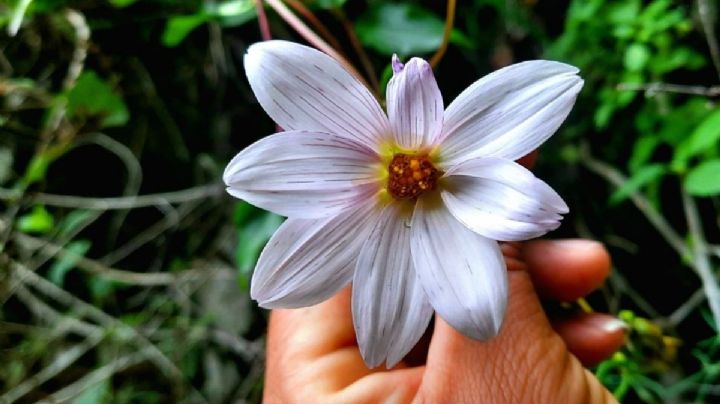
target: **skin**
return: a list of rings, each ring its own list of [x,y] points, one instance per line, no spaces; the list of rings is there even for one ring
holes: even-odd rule
[[[590,314],[550,321],[538,298],[570,300],[583,296],[598,287],[609,273],[610,259],[604,247],[596,242],[582,240],[538,241],[502,246],[508,266],[510,291],[507,314],[499,335],[490,341],[482,342],[465,338],[437,316],[427,352],[422,340],[405,361],[393,369],[367,369],[361,358],[353,330],[350,307],[350,287],[329,300],[313,307],[291,310],[274,310],[269,323],[265,396],[265,403],[321,402],[326,403],[369,403],[378,402],[401,403],[479,403],[608,403],[616,400],[583,365],[604,359],[622,345],[624,336],[623,328],[610,329],[614,319],[604,314]],[[422,364],[409,367],[419,357]]]

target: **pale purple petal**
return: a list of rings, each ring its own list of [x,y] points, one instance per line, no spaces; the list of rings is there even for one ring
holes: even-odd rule
[[[325,132],[336,134],[363,144],[374,149],[381,140],[389,136],[390,130],[387,118],[377,101],[365,86],[349,73],[336,61],[324,53],[309,47],[286,41],[273,40],[256,43],[249,48],[244,60],[245,70],[251,86],[259,102],[271,118],[280,126],[286,130],[301,130]]]
[[[409,222],[413,213],[398,203],[391,203],[382,212],[370,237],[363,246],[357,264],[353,280],[352,299],[352,312],[359,348],[368,367],[375,367],[386,361],[388,369],[395,366],[413,347],[424,333],[433,311],[417,278],[411,259]]]
[[[465,161],[448,172],[443,181],[444,188],[440,195],[454,217],[474,232],[494,240],[517,241],[538,237],[559,227],[563,214],[568,212],[567,206],[557,193],[543,181],[535,177],[531,172],[515,162],[498,158],[482,158]]]
[[[462,334],[475,339],[486,340],[497,335],[503,320],[507,302],[508,290],[506,266],[498,244],[473,232],[460,223],[445,209],[440,201],[422,197],[417,203],[412,221],[411,247],[413,259],[417,274],[431,304],[439,316]]]
[[[230,194],[257,206],[284,216],[306,218],[331,216],[353,205],[379,189],[378,176],[378,157],[366,147],[348,139],[330,134],[298,131],[278,133],[262,139],[243,150],[226,167],[223,178]]]
[[[391,66],[394,74],[400,73],[404,67],[404,65],[400,60],[397,54],[393,54],[391,61]]]
[[[440,151],[444,168],[465,160],[482,156],[492,156],[515,160],[529,153],[539,146],[553,134],[568,115],[583,84],[583,80],[577,76],[578,68],[557,62],[539,60],[520,63],[501,69],[482,78],[462,92],[449,106],[445,112],[443,134]]]
[[[365,203],[358,208],[335,217],[319,219],[288,219],[276,232],[265,247],[258,261],[251,282],[251,296],[264,308],[294,308],[310,306],[322,302],[336,293],[351,281],[358,255],[364,242],[368,237],[378,219],[379,209],[374,203]]]
[[[457,175],[484,178],[502,183],[520,192],[522,192],[532,199],[538,199],[543,205],[548,205],[557,213],[563,214],[568,213],[569,208],[559,195],[547,184],[535,176],[532,172],[521,165],[513,161],[501,158],[488,157],[468,160],[454,166],[446,172],[446,176],[453,176]]]
[[[443,121],[443,100],[430,66],[426,61],[418,58],[413,58],[403,65],[393,58],[393,68],[397,69],[388,84],[386,93],[388,114],[396,142],[400,147],[414,151],[433,146],[441,133]]]

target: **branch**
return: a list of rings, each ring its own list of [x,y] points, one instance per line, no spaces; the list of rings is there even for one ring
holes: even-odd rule
[[[720,258],[720,246],[716,245],[712,245],[714,246],[709,246],[709,249],[712,254],[719,258]]]
[[[50,206],[94,210],[108,210],[133,209],[188,202],[222,195],[224,187],[220,184],[209,184],[179,191],[135,196],[100,198],[40,193],[30,194],[33,202]],[[15,202],[23,197],[23,192],[9,189],[0,188],[0,200]]]
[[[150,348],[145,348],[136,352],[116,358],[107,364],[90,372],[73,383],[57,391],[43,400],[38,402],[45,404],[54,403],[69,402],[76,397],[89,388],[111,377],[116,373],[138,364],[150,358],[152,354]]]
[[[73,9],[68,9],[65,13],[65,17],[73,28],[75,33],[75,48],[73,54],[66,76],[63,81],[63,88],[68,89],[72,88],[83,70],[88,50],[90,35],[90,29],[83,14]]]
[[[65,78],[63,80],[63,89],[68,90],[74,86],[83,69],[86,58],[89,45],[90,31],[85,18],[83,14],[75,10],[68,10],[65,16],[74,31],[75,37],[75,48],[72,55]],[[50,129],[51,132],[58,131],[67,113],[67,101],[59,101],[55,108],[50,109],[45,127]]]
[[[143,335],[134,328],[111,316],[100,309],[80,299],[30,270],[20,263],[12,260],[10,266],[14,277],[21,283],[25,282],[63,305],[71,307],[78,316],[86,315],[107,328],[113,329],[122,338],[137,344],[142,347],[149,350],[149,357],[158,368],[178,381],[185,380],[182,372],[162,351]],[[202,395],[189,383],[191,393],[195,401],[206,402]]]
[[[27,378],[21,383],[11,390],[0,396],[0,402],[14,402],[63,371],[101,342],[105,334],[104,330],[100,329],[87,336],[85,340],[69,349],[63,351],[55,357],[51,363],[35,374]]]
[[[647,198],[639,192],[633,192],[630,197],[635,206],[639,209],[670,245],[681,257],[689,256],[689,252],[683,240],[659,212],[655,209]],[[590,155],[587,145],[582,145],[580,148],[581,159],[580,160],[585,167],[617,187],[622,187],[628,180],[620,171],[609,165],[596,159]]]
[[[690,298],[686,301],[665,319],[670,327],[675,327],[679,324],[701,303],[705,300],[705,293],[704,289],[697,289]]]
[[[720,78],[720,48],[718,44],[718,40],[715,34],[715,21],[711,20],[713,18],[709,3],[705,0],[698,0],[698,12],[708,45],[712,61],[718,75],[719,80]]]
[[[684,188],[681,188],[681,194],[687,222],[692,242],[692,251],[694,267],[702,282],[704,291],[714,318],[716,327],[720,330],[720,290],[709,260],[707,245],[695,200],[688,194]]]
[[[713,97],[720,96],[720,86],[712,86],[708,87],[704,86],[696,86],[673,84],[657,82],[653,83],[644,84],[636,83],[619,83],[616,87],[617,90],[622,91],[644,91],[647,97],[651,97],[658,93],[664,92],[704,96],[707,97]]]
[[[88,144],[100,146],[118,158],[124,165],[126,169],[126,182],[121,196],[135,196],[139,193],[143,177],[141,164],[130,148],[103,133],[98,132],[89,134],[82,137],[73,147],[76,148]],[[130,211],[120,211],[115,214],[110,223],[110,228],[108,240],[109,245],[115,244],[120,229]]]
[[[157,286],[172,285],[177,283],[214,277],[223,278],[221,277],[233,278],[232,274],[223,269],[212,270],[202,269],[193,269],[175,273],[168,272],[146,273],[123,270],[106,266],[100,262],[77,254],[51,242],[18,232],[14,234],[17,242],[31,249],[40,251],[42,255],[56,256],[74,261],[77,268],[109,280],[137,286]]]
[[[180,205],[179,209],[165,209],[165,215],[155,223],[148,227],[120,246],[116,247],[110,252],[97,260],[107,266],[113,265],[134,252],[138,249],[146,244],[157,240],[163,233],[179,226],[180,222],[184,219],[195,209],[201,206],[207,206],[207,204],[201,204],[199,200]]]

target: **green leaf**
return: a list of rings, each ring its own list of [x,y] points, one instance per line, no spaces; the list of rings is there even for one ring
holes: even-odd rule
[[[599,108],[594,113],[593,119],[595,126],[600,129],[604,129],[608,124],[614,113],[616,109],[616,104],[609,102],[601,104]]]
[[[691,170],[685,178],[684,183],[685,188],[691,195],[700,196],[711,196],[720,194],[720,159],[713,159],[704,162]]]
[[[75,85],[67,94],[67,106],[69,115],[73,117],[85,117],[100,116],[102,127],[119,126],[124,125],[129,119],[129,113],[127,108],[121,97],[117,95],[109,85],[104,81],[93,71],[87,69],[78,79]]]
[[[705,63],[705,59],[701,54],[690,48],[686,47],[679,47],[672,50],[668,56],[655,56],[650,66],[651,71],[658,75],[682,68],[693,70],[703,67]]]
[[[338,9],[343,7],[347,0],[315,0],[311,3],[313,7],[317,7],[323,9]]]
[[[257,12],[254,0],[230,0],[218,4],[208,3],[205,8],[206,14],[217,19],[223,27],[235,27],[240,26],[256,18]]]
[[[415,4],[403,3],[377,3],[358,19],[355,27],[358,37],[363,44],[385,55],[391,55],[396,53],[400,56],[406,56],[432,52],[438,48],[442,42],[444,27],[444,21],[431,12]],[[471,46],[473,42],[458,31],[453,31],[450,41],[456,44],[464,46]]]
[[[114,7],[119,8],[124,8],[129,6],[137,2],[139,0],[109,0],[109,1]]]
[[[651,157],[656,148],[660,143],[660,139],[656,136],[643,136],[637,139],[633,147],[633,151],[628,163],[628,167],[632,173],[637,173]]]
[[[23,180],[27,185],[29,185],[44,179],[48,168],[53,159],[45,153],[43,153],[34,155],[26,170]]]
[[[94,215],[93,211],[78,209],[72,211],[65,215],[58,225],[58,235],[63,236],[68,236],[85,223],[89,219]]]
[[[646,65],[651,55],[650,49],[646,45],[639,43],[633,43],[626,49],[624,59],[624,64],[627,69],[631,71],[641,71]]]
[[[389,62],[383,70],[380,76],[380,86],[382,94],[385,94],[387,86],[389,82],[393,75],[393,71],[392,64],[390,63]]]
[[[161,39],[162,44],[168,47],[174,47],[178,45],[196,28],[207,21],[211,17],[203,12],[198,14],[179,16],[175,16],[170,18],[167,23]]]
[[[124,285],[121,283],[116,281],[100,278],[102,277],[93,277],[88,280],[88,284],[90,292],[95,302],[101,301],[115,291],[116,287]]]
[[[49,280],[59,286],[63,286],[65,276],[70,269],[74,268],[80,258],[85,256],[91,245],[91,242],[87,240],[78,240],[69,242],[65,247],[67,254],[60,255],[55,260],[48,272],[48,276]]]
[[[17,228],[21,231],[27,233],[34,233],[43,234],[52,230],[54,226],[54,217],[41,205],[36,205],[30,213],[20,217],[17,222]]]
[[[93,385],[86,389],[78,396],[72,400],[73,404],[100,404],[105,402],[109,398],[111,385],[109,381],[110,380],[106,379],[101,382]]]
[[[663,122],[656,132],[657,136],[675,148],[679,148],[682,143],[686,142],[690,135],[697,127],[699,122],[703,121],[714,111],[708,107],[708,103],[706,99],[702,97],[693,97],[683,104],[673,108],[661,117]],[[648,109],[646,113],[656,115],[656,109]],[[658,108],[656,105],[652,108]]]
[[[635,174],[630,177],[627,181],[610,196],[609,201],[609,205],[616,205],[624,200],[644,186],[660,178],[661,176],[667,172],[665,166],[660,164],[653,164],[639,168]]]
[[[247,289],[249,284],[249,279],[251,275],[257,259],[262,249],[272,235],[283,222],[283,217],[267,212],[256,211],[261,213],[252,220],[239,229],[238,245],[236,251],[236,260],[239,271],[239,280],[241,289]]]
[[[691,158],[706,151],[716,148],[720,140],[720,108],[718,108],[703,120],[693,131],[688,138],[677,147],[673,161],[673,165],[682,170]]]
[[[235,204],[233,219],[234,224],[239,228],[250,218],[253,214],[258,212],[258,209],[248,203],[244,201],[240,201]]]
[[[640,12],[641,4],[641,0],[631,0],[616,3],[611,5],[609,12],[607,12],[607,20],[615,25],[632,24],[636,19]],[[599,15],[595,14],[591,17],[597,19]]]

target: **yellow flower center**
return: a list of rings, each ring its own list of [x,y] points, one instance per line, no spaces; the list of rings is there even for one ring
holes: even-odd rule
[[[438,180],[443,173],[434,167],[427,155],[410,155],[399,153],[395,153],[388,167],[388,174],[387,190],[390,195],[399,200],[410,199],[414,199],[426,192],[435,189]]]

